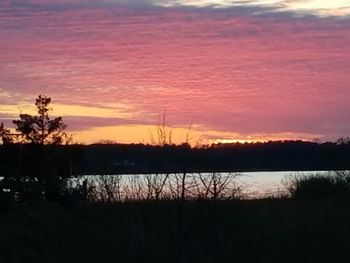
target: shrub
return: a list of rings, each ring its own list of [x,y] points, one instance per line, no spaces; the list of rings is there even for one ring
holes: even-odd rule
[[[336,171],[334,172],[294,175],[290,176],[285,183],[288,191],[291,197],[297,199],[313,199],[326,198],[345,197],[350,196],[350,171]]]

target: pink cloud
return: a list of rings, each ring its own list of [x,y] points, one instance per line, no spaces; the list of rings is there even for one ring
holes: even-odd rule
[[[60,103],[84,105],[103,106],[107,103],[125,103],[140,113],[131,121],[143,123],[144,118],[154,118],[166,109],[172,125],[188,124],[193,119],[196,123],[211,129],[241,133],[278,132],[321,133],[329,137],[350,134],[350,127],[346,124],[350,111],[347,101],[350,96],[350,26],[347,20],[339,20],[331,18],[294,17],[290,14],[274,14],[258,16],[246,11],[241,14],[234,8],[218,11],[207,8],[138,8],[125,5],[96,5],[72,8],[66,2],[59,2],[67,8],[36,9],[32,7],[10,8],[0,4],[0,43],[2,54],[0,61],[0,89],[13,94],[13,98],[1,98],[2,102],[15,103],[14,98],[30,101],[39,93],[47,93]],[[48,1],[40,1],[43,6]]]

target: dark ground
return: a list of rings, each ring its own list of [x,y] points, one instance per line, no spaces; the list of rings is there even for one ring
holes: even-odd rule
[[[118,204],[74,204],[48,203],[18,204],[0,207],[0,262],[12,263],[19,262],[32,263],[45,262],[80,262],[167,262],[202,262],[269,262],[294,262],[349,262],[350,254],[350,200],[334,200],[330,199],[306,201],[287,199],[271,199],[267,200],[195,201],[147,201]]]

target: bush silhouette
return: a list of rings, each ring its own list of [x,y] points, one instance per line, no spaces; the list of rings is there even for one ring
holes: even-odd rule
[[[330,198],[334,198],[345,197],[350,196],[350,172],[339,171],[339,172],[320,173],[316,173],[311,175],[297,175],[290,177],[287,183],[287,188],[292,198],[299,199],[309,199]]]

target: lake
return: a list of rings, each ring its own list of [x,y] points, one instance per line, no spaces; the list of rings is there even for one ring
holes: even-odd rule
[[[77,181],[80,185],[83,181],[87,181],[89,185],[99,189],[96,195],[101,196],[108,196],[119,200],[127,198],[136,199],[140,198],[177,197],[181,194],[181,187],[186,188],[186,196],[190,197],[209,197],[212,195],[226,195],[235,194],[247,199],[251,198],[272,196],[286,193],[285,183],[290,176],[301,175],[308,175],[316,173],[329,173],[326,171],[265,171],[261,172],[222,173],[192,173],[186,174],[185,180],[183,180],[183,174],[139,174],[105,175],[86,175],[78,177],[78,181],[72,180],[70,182],[70,187],[76,187]]]

